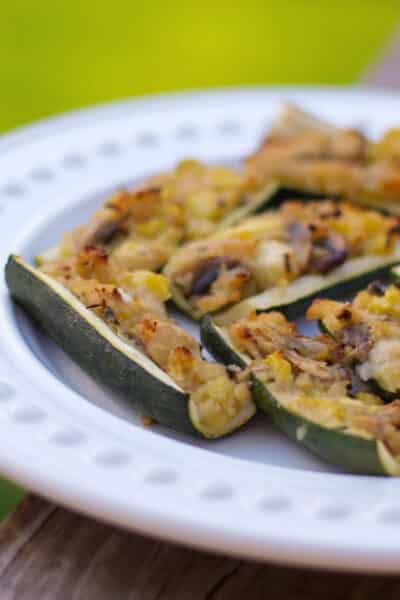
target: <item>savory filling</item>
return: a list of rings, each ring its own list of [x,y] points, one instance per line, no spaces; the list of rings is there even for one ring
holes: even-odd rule
[[[339,195],[351,200],[377,203],[398,202],[400,198],[400,129],[390,129],[376,143],[369,140],[359,131],[352,129],[340,129],[322,122],[308,114],[289,106],[270,133],[266,136],[258,150],[246,160],[245,173],[260,185],[270,180],[278,180],[282,185],[304,191],[321,193],[328,196]]]
[[[189,407],[197,424],[207,436],[216,437],[230,432],[233,423],[242,424],[254,414],[255,410],[246,380],[238,381],[237,372],[228,369],[222,365],[204,360],[201,355],[201,348],[197,341],[167,316],[164,304],[170,295],[167,279],[162,275],[143,270],[125,271],[115,268],[115,264],[103,249],[88,245],[72,257],[47,263],[40,268],[43,272],[59,281],[67,288],[89,309],[99,317],[118,335],[141,350],[163,370],[186,392],[190,394]]]
[[[183,161],[173,171],[152,177],[136,190],[119,192],[110,197],[101,208],[92,217],[88,223],[64,235],[59,246],[50,250],[39,257],[39,263],[71,257],[87,246],[95,246],[106,250],[112,262],[121,269],[128,270],[144,269],[156,271],[161,268],[182,241],[205,237],[214,232],[221,221],[235,209],[245,205],[253,199],[251,184],[234,170],[224,167],[207,166],[195,161]]]
[[[235,227],[219,233],[207,239],[188,244],[171,258],[165,271],[175,290],[193,310],[201,314],[213,312],[249,296],[277,286],[281,287],[307,274],[327,274],[351,258],[372,255],[384,255],[392,252],[399,233],[399,222],[397,218],[384,216],[378,212],[331,200],[314,202],[288,201],[277,210],[250,219]]]
[[[297,331],[296,326],[288,322],[282,314],[275,312],[258,314],[253,314],[229,326],[227,332],[236,349],[251,359],[249,370],[266,385],[269,392],[284,408],[322,426],[345,433],[382,441],[396,457],[400,456],[400,399],[384,405],[381,398],[373,393],[360,379],[358,375],[342,358],[341,349],[331,336],[323,335],[313,338],[302,335]]]
[[[339,345],[342,357],[349,365],[354,365],[357,372],[363,381],[374,380],[382,390],[392,393],[400,393],[400,291],[398,283],[387,285],[377,281],[369,285],[367,289],[359,292],[352,302],[337,302],[329,300],[316,300],[309,309],[307,315],[309,319],[319,320],[327,331],[333,335]]]

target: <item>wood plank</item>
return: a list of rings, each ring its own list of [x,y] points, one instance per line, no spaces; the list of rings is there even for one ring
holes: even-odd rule
[[[105,599],[156,600],[259,600],[266,598],[276,600],[337,600],[347,598],[358,600],[375,600],[379,597],[396,598],[400,596],[400,579],[324,573],[257,564],[223,557],[184,548],[121,531],[52,505],[30,495],[5,522],[0,531],[0,599],[5,600],[101,600]]]

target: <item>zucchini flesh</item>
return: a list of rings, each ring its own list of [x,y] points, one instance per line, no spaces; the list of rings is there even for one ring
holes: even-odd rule
[[[58,345],[86,371],[101,383],[123,394],[134,401],[140,412],[152,418],[159,423],[185,433],[198,434],[210,438],[227,434],[247,422],[255,412],[253,403],[246,405],[239,414],[234,415],[227,423],[225,428],[216,432],[203,426],[201,419],[201,407],[196,406],[190,395],[181,389],[170,377],[142,352],[115,334],[104,321],[87,308],[68,290],[53,278],[29,265],[19,257],[10,256],[6,268],[6,279],[11,295],[22,308],[33,317]]]
[[[348,433],[338,429],[322,425],[286,407],[272,390],[252,372],[252,392],[258,409],[268,415],[276,426],[291,439],[301,444],[321,458],[334,465],[351,472],[370,475],[381,475],[400,476],[400,465],[382,442],[360,432]],[[201,338],[204,345],[216,358],[227,364],[234,364],[242,368],[251,364],[251,358],[235,348],[226,329],[215,324],[209,315],[202,319],[201,330]]]
[[[223,326],[244,317],[253,311],[260,312],[272,310],[280,310],[290,319],[296,319],[304,313],[311,300],[317,297],[329,297],[333,298],[347,294],[353,293],[374,279],[385,276],[393,266],[400,262],[400,248],[396,247],[392,253],[387,255],[374,255],[355,258],[348,260],[342,265],[326,275],[306,275],[294,281],[283,287],[274,287],[260,294],[250,297],[228,309],[214,315],[214,320],[216,324]]]
[[[217,231],[236,225],[249,216],[259,213],[273,205],[280,193],[280,188],[278,184],[274,182],[270,182],[256,192],[252,193],[246,203],[235,209],[217,224]]]

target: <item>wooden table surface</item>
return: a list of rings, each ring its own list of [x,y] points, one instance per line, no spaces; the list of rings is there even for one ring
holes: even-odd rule
[[[181,547],[122,531],[71,512],[34,496],[28,496],[0,526],[0,600],[106,600],[237,600],[245,598],[249,600],[312,600],[322,597],[326,600],[376,600],[382,598],[389,600],[400,598],[400,578],[326,573],[260,564],[214,555]],[[400,88],[400,42],[395,40],[378,61],[362,77],[362,84]]]

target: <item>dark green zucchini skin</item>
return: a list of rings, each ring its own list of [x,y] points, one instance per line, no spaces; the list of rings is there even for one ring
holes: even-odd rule
[[[227,365],[236,365],[243,368],[246,367],[246,362],[229,344],[222,336],[214,324],[210,316],[206,315],[202,320],[200,326],[200,335],[202,344],[212,355],[215,359]]]
[[[375,279],[386,278],[393,268],[393,264],[397,264],[399,260],[398,257],[394,262],[354,277],[354,278],[339,282],[324,289],[320,289],[299,299],[286,304],[278,303],[263,309],[259,308],[255,311],[259,313],[273,310],[277,310],[281,312],[290,320],[295,320],[303,316],[315,298],[341,299],[347,295],[354,294]],[[179,298],[180,294],[173,285],[171,286],[174,301],[177,306],[195,320],[201,319],[201,316],[192,309],[187,301],[181,302]],[[230,311],[230,306],[221,313],[216,313],[215,316]],[[246,302],[245,298],[242,302]]]
[[[386,264],[373,268],[366,272],[360,273],[351,278],[342,280],[329,285],[325,288],[320,288],[295,300],[285,303],[281,301],[264,306],[251,306],[251,297],[243,300],[219,312],[213,314],[213,318],[217,322],[225,323],[234,321],[246,314],[238,316],[234,314],[236,306],[240,307],[241,304],[249,303],[249,308],[248,312],[254,311],[258,313],[273,311],[280,311],[290,320],[295,320],[303,316],[309,307],[313,300],[326,298],[335,299],[342,299],[348,295],[354,294],[375,279],[386,278],[389,274],[395,265],[399,264],[399,255],[391,257]],[[225,319],[228,314],[228,321]],[[233,315],[229,315],[232,310]]]
[[[347,201],[356,204],[362,208],[371,209],[375,210],[383,214],[388,215],[400,216],[400,203],[392,202],[384,204],[381,202],[374,202],[371,200],[365,199],[361,199],[358,201],[353,198],[349,200],[343,195],[324,194],[317,191],[303,190],[299,188],[293,188],[282,186],[280,186],[268,204],[268,208],[277,208],[283,203],[288,200],[315,201],[329,198],[338,201]]]
[[[278,186],[274,194],[270,199],[267,206],[268,209],[273,208],[278,208],[285,202],[289,200],[311,201],[322,200],[327,198],[328,196],[320,193],[314,192],[308,192],[303,190],[281,186]],[[339,197],[334,197],[334,199],[339,200]],[[333,198],[330,195],[329,198]]]
[[[381,461],[378,452],[376,442],[358,436],[346,434],[338,430],[326,428],[290,411],[281,405],[277,401],[269,391],[266,385],[253,375],[252,380],[252,392],[257,408],[270,417],[275,425],[291,439],[303,445],[308,449],[326,461],[350,472],[373,475],[388,475],[387,471]],[[224,339],[210,317],[206,315],[201,324],[201,336],[202,342],[209,352],[217,359],[227,364],[235,364],[242,367],[251,362],[238,354],[228,341]]]
[[[278,208],[285,202],[289,200],[312,201],[325,199],[329,196],[316,192],[309,192],[297,189],[285,187],[273,182],[267,187],[264,197],[253,204],[249,202],[248,210],[244,209],[241,213],[240,209],[236,209],[221,222],[221,226],[231,226],[236,223],[240,223],[240,221],[253,215],[259,214],[271,209]],[[339,201],[339,196],[332,197]],[[328,198],[332,198],[331,194]]]
[[[259,409],[268,415],[276,426],[290,438],[296,442],[300,443],[312,452],[328,462],[348,471],[355,473],[371,475],[387,475],[387,472],[379,457],[375,441],[324,427],[310,421],[301,416],[294,413],[281,406],[269,391],[267,386],[254,376],[252,389],[254,399]]]
[[[14,256],[10,256],[6,266],[6,281],[12,297],[49,335],[77,364],[102,384],[114,389],[132,401],[141,413],[152,418],[161,424],[189,434],[199,434],[190,421],[188,410],[188,395],[163,382],[114,346],[93,327],[82,315],[54,290],[28,269]]]
[[[314,299],[341,299],[347,295],[354,294],[375,279],[386,278],[393,264],[381,267],[355,277],[346,281],[340,282],[334,285],[318,291],[302,298],[289,304],[278,305],[271,307],[265,310],[278,310],[284,314],[289,320],[295,320],[303,316]],[[260,308],[257,312],[264,312]]]

